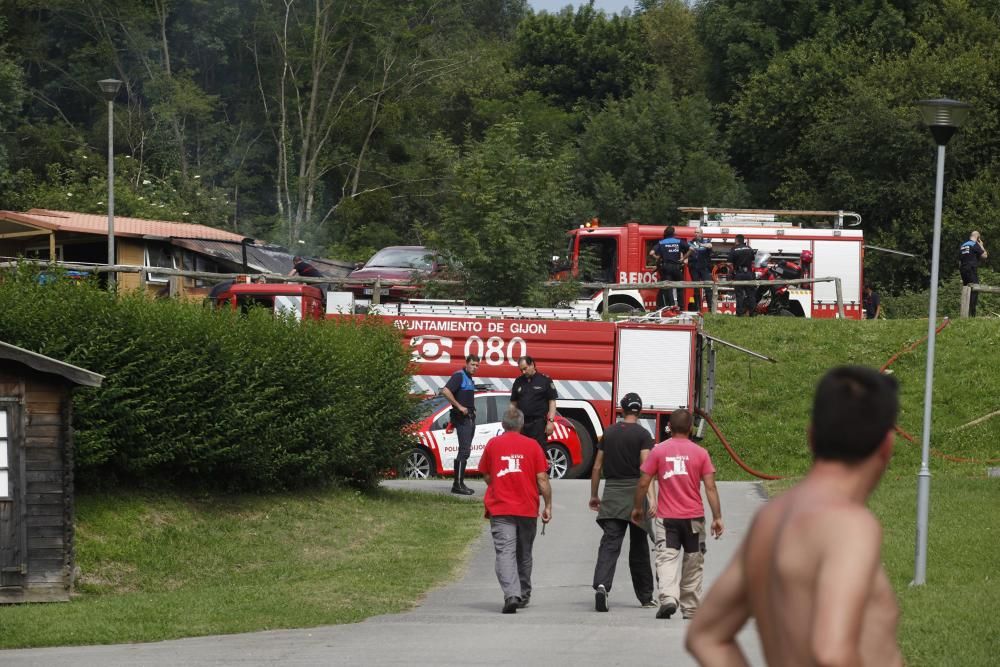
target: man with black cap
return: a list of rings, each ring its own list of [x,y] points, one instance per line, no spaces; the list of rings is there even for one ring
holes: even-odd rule
[[[755,252],[746,242],[742,233],[735,236],[736,246],[731,249],[728,256],[728,260],[733,266],[733,280],[753,280],[753,264],[755,256]],[[736,316],[751,316],[756,305],[755,290],[754,286],[740,286],[735,288],[736,308]]]
[[[653,445],[651,434],[637,422],[642,408],[642,398],[632,391],[622,398],[623,421],[610,426],[599,444],[592,472],[590,509],[598,512],[597,521],[604,533],[600,543],[593,581],[596,611],[609,611],[608,599],[624,537],[629,531],[629,568],[635,594],[642,607],[655,607],[648,537],[649,520],[647,516],[642,525],[631,523],[630,516],[636,487],[640,477],[640,466],[645,460]],[[602,470],[605,478],[604,494],[599,498],[598,492]]]

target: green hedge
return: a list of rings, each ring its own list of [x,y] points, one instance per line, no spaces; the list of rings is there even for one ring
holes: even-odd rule
[[[101,389],[78,389],[73,396],[77,476],[85,485],[164,484],[234,490],[272,491],[341,480],[362,488],[374,485],[383,471],[391,467],[410,444],[400,428],[413,417],[414,405],[408,394],[407,358],[396,331],[377,320],[296,323],[257,309],[244,316],[175,300],[153,300],[136,293],[116,297],[91,284],[60,279],[43,285],[36,274],[25,271],[0,273],[0,339],[107,376]]]

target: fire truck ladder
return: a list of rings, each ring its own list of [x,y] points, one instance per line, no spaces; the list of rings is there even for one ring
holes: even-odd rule
[[[551,308],[500,307],[475,306],[448,304],[433,304],[395,303],[374,306],[369,310],[370,314],[393,316],[430,316],[484,318],[505,318],[589,321],[602,321],[601,313],[593,309]],[[658,323],[697,322],[699,316],[683,312],[673,315],[668,315],[661,311],[654,311],[643,315],[624,317],[615,321]]]
[[[545,319],[592,321],[601,321],[601,315],[593,309],[550,308],[498,307],[438,304],[420,304],[396,303],[372,306],[370,310],[372,314],[392,316],[402,316],[413,315],[422,316],[502,318]]]
[[[778,221],[778,217],[816,217],[833,218],[833,228],[838,229],[844,228],[844,218],[849,218],[854,221],[847,224],[852,227],[861,225],[861,216],[856,213],[842,210],[832,211],[806,210],[769,210],[701,207],[681,207],[677,209],[683,213],[692,213],[700,215],[700,226],[708,226],[712,224],[718,224],[726,226],[791,226],[791,223],[785,223]],[[723,215],[723,221],[709,221],[711,215]]]

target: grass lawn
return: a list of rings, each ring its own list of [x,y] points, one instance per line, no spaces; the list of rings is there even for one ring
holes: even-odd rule
[[[1000,653],[1000,635],[997,631],[997,611],[1000,607],[1000,577],[996,552],[1000,536],[1000,484],[994,479],[932,478],[928,551],[927,581],[923,587],[910,587],[914,572],[916,509],[916,475],[899,475],[890,469],[868,504],[883,524],[883,561],[901,606],[900,642],[908,667],[959,665],[965,667],[985,667],[998,664]],[[774,497],[792,485],[793,479],[766,483],[769,494]]]
[[[371,616],[409,609],[429,589],[452,576],[461,565],[469,542],[482,530],[481,505],[436,495],[386,491],[369,494],[335,490],[292,495],[182,498],[162,496],[109,495],[77,497],[77,561],[82,573],[77,586],[80,595],[68,604],[35,604],[0,606],[0,648],[151,641],[180,637],[355,622]]]
[[[343,490],[269,496],[210,496],[194,498],[124,495],[77,497],[78,597],[68,604],[0,606],[0,648],[161,640],[178,637],[343,623],[410,608],[427,590],[454,575],[471,540],[482,530],[481,505],[443,496],[385,491],[367,495]],[[901,641],[909,665],[991,665],[1000,662],[1000,634],[996,631],[1000,597],[997,546],[1000,542],[1000,480],[985,478],[986,465],[933,459],[928,584],[918,589],[907,586],[913,574],[916,475],[920,460],[919,446],[898,438],[896,455],[871,505],[885,525],[884,560],[903,607]],[[795,477],[804,474],[811,462],[804,440],[813,390],[821,374],[832,365],[851,363],[880,367],[890,356],[926,334],[926,321],[809,321],[786,318],[739,319],[719,316],[706,318],[708,333],[778,359],[778,364],[761,363],[725,347],[719,350],[715,420],[747,464],[765,472]],[[1000,320],[956,320],[938,337],[932,447],[950,455],[979,459],[1000,457],[1000,416],[966,428],[967,423],[1000,409]],[[891,366],[901,390],[900,425],[920,440],[925,349],[920,347]],[[721,480],[753,479],[732,462],[713,435],[702,442],[712,454]],[[768,485],[773,491],[787,486],[788,481]]]
[[[883,560],[901,604],[900,642],[908,664],[912,667],[950,665],[986,667],[1000,663],[1000,634],[997,615],[1000,610],[1000,559],[997,554],[1000,536],[1000,479],[933,478],[931,485],[931,495],[927,579],[923,587],[910,587],[914,571],[916,506],[916,478],[915,474],[884,481],[873,497],[871,505],[884,526]]]

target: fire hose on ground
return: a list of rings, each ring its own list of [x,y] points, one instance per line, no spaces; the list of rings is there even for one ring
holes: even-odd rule
[[[703,409],[699,408],[694,412],[704,418],[725,448],[730,456],[743,470],[756,477],[767,480],[775,480],[784,479],[784,476],[777,476],[759,472],[750,467],[741,459],[728,442],[710,416]]]
[[[721,431],[709,415],[703,409],[699,408],[694,412],[705,419],[734,462],[752,476],[766,480],[777,480],[784,479],[784,476],[772,475],[760,472],[752,468],[743,461],[723,435]],[[954,456],[932,449],[932,455],[955,463],[989,464],[1000,463],[1000,459],[987,459],[983,460]],[[883,373],[902,355],[912,351],[925,342],[929,336],[924,336],[923,338],[912,344],[903,348],[891,357],[879,370]],[[895,430],[901,437],[916,445],[916,439],[896,424]],[[946,317],[942,324],[935,330],[939,333],[950,324],[950,320]]]

